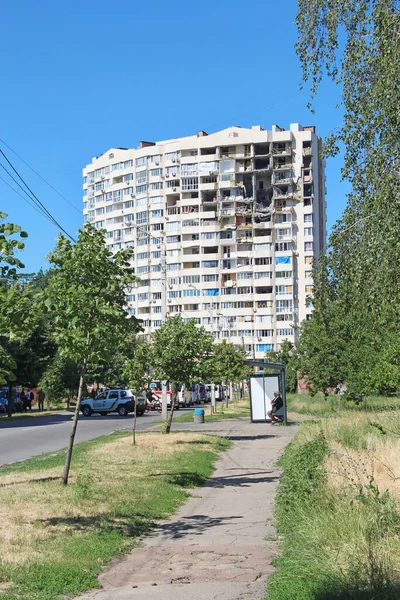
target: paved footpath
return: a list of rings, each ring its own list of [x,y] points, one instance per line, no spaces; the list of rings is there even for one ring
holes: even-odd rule
[[[277,552],[276,543],[270,540],[275,532],[272,522],[274,495],[279,481],[279,472],[275,465],[285,446],[293,437],[298,427],[285,427],[250,423],[246,420],[227,420],[202,426],[180,425],[179,429],[213,432],[229,437],[234,445],[218,459],[215,472],[203,487],[194,490],[193,495],[172,519],[163,523],[149,536],[142,538],[140,545],[127,556],[112,563],[102,572],[99,579],[104,589],[82,595],[81,600],[258,600],[265,598],[265,578],[272,572],[271,561]]]

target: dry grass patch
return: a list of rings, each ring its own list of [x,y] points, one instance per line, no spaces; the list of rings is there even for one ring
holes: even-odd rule
[[[15,595],[8,591],[4,598],[28,597],[43,600],[68,597],[68,592],[79,593],[96,584],[96,572],[117,553],[132,546],[136,537],[150,530],[154,519],[169,516],[189,495],[186,489],[202,483],[211,473],[217,452],[229,444],[226,440],[198,434],[178,433],[167,436],[153,433],[137,435],[138,443],[133,447],[131,435],[117,434],[77,445],[74,454],[69,486],[62,486],[60,482],[64,451],[42,458],[0,468],[0,501],[2,508],[2,517],[0,521],[0,585],[15,582]],[[47,565],[54,576],[50,586],[44,581],[39,585],[32,580],[34,570]],[[29,591],[29,596],[17,595],[23,591]]]

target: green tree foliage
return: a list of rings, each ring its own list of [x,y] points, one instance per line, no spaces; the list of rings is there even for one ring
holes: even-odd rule
[[[18,339],[23,340],[30,329],[30,319],[32,315],[27,297],[16,280],[18,270],[24,267],[23,263],[14,255],[25,247],[22,240],[28,236],[19,226],[5,221],[7,217],[6,213],[0,212],[0,384],[10,383],[16,380],[17,364],[10,351],[10,344],[15,343]],[[9,414],[11,415],[12,402],[9,402]]]
[[[81,366],[77,403],[62,481],[67,484],[73,446],[79,415],[80,405],[84,390],[84,381],[88,365],[95,364],[112,356],[121,339],[130,331],[137,331],[138,325],[136,318],[130,318],[126,310],[126,289],[136,281],[130,266],[131,249],[121,250],[113,255],[106,247],[103,233],[88,223],[79,233],[78,241],[74,244],[61,236],[49,259],[54,269],[48,285],[46,303],[47,309],[53,316],[53,335],[61,354],[79,362]]]
[[[304,81],[310,82],[312,96],[316,94],[321,80],[325,74],[341,86],[344,120],[326,142],[326,156],[335,154],[340,147],[344,148],[343,177],[351,181],[352,187],[343,216],[333,228],[326,260],[317,265],[315,292],[315,309],[311,322],[304,324],[301,345],[302,369],[314,386],[325,388],[339,379],[345,380],[350,390],[366,393],[378,393],[400,388],[400,279],[399,275],[400,253],[400,118],[399,101],[400,69],[400,20],[399,3],[395,0],[300,0],[297,20],[299,35],[297,49],[302,64]]]
[[[293,343],[288,340],[284,340],[279,351],[266,351],[266,358],[267,362],[284,364],[286,367],[285,372],[286,392],[294,393],[297,389],[297,363],[295,355],[292,352]],[[276,371],[271,370],[270,373],[276,374]]]
[[[179,384],[189,385],[200,380],[203,373],[202,368],[202,362],[208,358],[213,349],[213,338],[202,328],[197,328],[193,318],[185,324],[181,317],[178,315],[167,319],[159,329],[152,334],[153,341],[151,362],[155,377],[161,380],[168,380],[175,386]],[[166,429],[166,433],[170,432],[176,397],[175,392],[172,399],[170,415]]]
[[[246,354],[242,347],[231,344],[224,340],[219,344],[214,344],[213,355],[203,364],[204,380],[209,381],[222,383],[224,381],[237,383],[249,376],[250,370],[246,363]]]

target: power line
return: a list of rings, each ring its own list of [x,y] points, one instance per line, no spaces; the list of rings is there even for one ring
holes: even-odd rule
[[[0,141],[8,148],[34,173],[56,193],[75,210],[81,215],[82,215],[81,211],[69,200],[51,184],[41,175],[14,150],[2,139],[0,137]]]
[[[41,209],[53,222],[70,240],[74,242],[76,241],[61,225],[51,214],[48,210],[31,189],[8,158],[2,149],[0,147],[0,152],[3,156],[12,169],[28,190],[33,198],[31,198],[37,206],[41,208]]]
[[[22,191],[26,195],[29,200],[28,200],[13,188],[6,180],[2,179],[9,187],[31,206],[51,223],[57,227],[59,227],[58,222],[54,219],[50,213],[48,214],[40,208],[34,198],[32,198],[29,194],[20,184],[6,168],[1,162],[0,167],[3,169]],[[31,202],[28,201],[31,200]]]
[[[32,203],[25,197],[8,182],[2,177],[0,175],[0,180],[2,180],[14,193],[18,195],[26,202],[35,210],[40,214],[49,220],[49,222],[53,223],[53,221],[42,212],[37,206]]]

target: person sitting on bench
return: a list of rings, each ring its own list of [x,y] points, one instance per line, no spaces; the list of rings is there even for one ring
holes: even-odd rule
[[[274,425],[276,422],[280,422],[280,418],[277,417],[276,414],[283,406],[283,400],[278,391],[275,391],[273,400],[271,402],[271,409],[267,414],[270,419],[271,419],[271,425]]]

